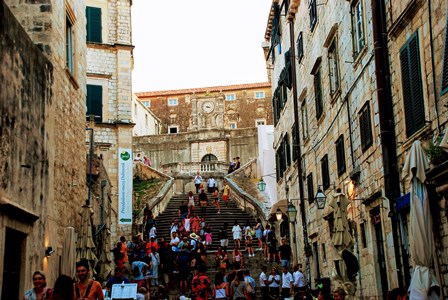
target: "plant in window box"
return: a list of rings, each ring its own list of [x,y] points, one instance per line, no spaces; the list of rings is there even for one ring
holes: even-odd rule
[[[307,257],[311,257],[312,255],[312,249],[310,244],[308,243],[305,247],[305,256]]]
[[[429,142],[428,146],[424,148],[425,153],[426,153],[431,164],[434,166],[440,165],[442,163],[448,160],[448,154],[443,148],[439,146],[434,144],[433,142]]]

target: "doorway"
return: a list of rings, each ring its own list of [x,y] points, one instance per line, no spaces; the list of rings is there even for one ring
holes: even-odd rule
[[[1,299],[16,299],[23,298],[19,295],[21,288],[21,275],[23,258],[26,242],[26,235],[22,232],[6,227],[6,231],[4,245],[5,249],[3,265],[3,273],[2,294]]]
[[[382,299],[386,299],[388,292],[388,279],[387,274],[386,261],[384,247],[384,241],[382,227],[380,212],[379,208],[375,208],[377,209],[372,210],[371,215],[375,233],[376,243],[378,269],[379,271],[381,287],[378,288],[382,291]]]

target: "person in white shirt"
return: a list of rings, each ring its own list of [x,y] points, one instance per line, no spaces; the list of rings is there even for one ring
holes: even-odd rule
[[[267,283],[269,286],[269,290],[270,296],[274,298],[275,299],[277,299],[279,295],[279,289],[281,281],[281,278],[279,274],[277,274],[277,270],[274,266],[271,270],[271,274],[269,275]]]
[[[269,300],[270,298],[269,293],[269,289],[267,285],[267,277],[266,272],[267,274],[267,267],[263,265],[261,269],[262,271],[259,278],[261,290],[262,300]]]
[[[208,188],[208,193],[213,193],[215,186],[215,179],[212,177],[211,177],[207,180]]]
[[[200,185],[202,182],[202,176],[201,176],[199,171],[198,171],[196,176],[194,177],[194,181],[196,189],[196,193],[199,193],[199,189]]]
[[[175,252],[179,252],[180,250],[178,249],[178,245],[180,241],[179,237],[177,236],[177,232],[174,232],[172,233],[173,237],[170,242],[170,246],[172,247],[172,251]]]
[[[303,265],[299,264],[295,266],[294,267],[293,279],[294,281],[294,290],[295,292],[302,291],[306,291],[305,282],[305,278],[303,273],[301,272],[302,266]]]
[[[286,266],[283,266],[282,269],[282,286],[281,299],[287,298],[291,297],[290,296],[293,292],[293,278],[291,274],[288,270]]]
[[[232,229],[233,237],[235,245],[238,245],[238,248],[240,248],[240,243],[242,231],[241,227],[238,225],[238,221],[236,219],[234,222],[234,225]]]

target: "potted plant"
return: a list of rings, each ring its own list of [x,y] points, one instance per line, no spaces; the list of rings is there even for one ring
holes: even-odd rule
[[[435,166],[439,165],[448,160],[448,153],[441,147],[437,145],[435,145],[432,141],[428,143],[428,147],[424,148],[424,150],[427,155],[430,162],[433,166]]]

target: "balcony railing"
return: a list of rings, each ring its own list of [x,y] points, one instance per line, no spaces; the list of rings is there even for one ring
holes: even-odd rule
[[[228,168],[228,164],[224,162],[216,161],[210,161],[208,162],[177,162],[173,163],[165,164],[161,167],[160,171],[169,174],[187,174],[193,176],[198,171],[202,173],[223,173],[227,174]]]

